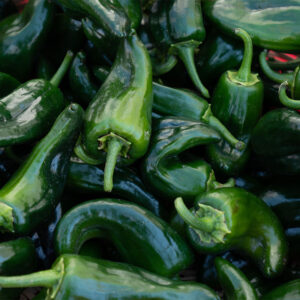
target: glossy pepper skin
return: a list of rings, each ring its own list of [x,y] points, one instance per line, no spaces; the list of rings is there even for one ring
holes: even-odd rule
[[[212,21],[215,26],[226,34],[233,35],[234,29],[240,27],[247,31],[252,37],[254,45],[264,48],[282,51],[297,51],[300,47],[300,22],[298,17],[300,12],[299,0],[288,0],[283,2],[271,1],[264,1],[242,0],[213,0],[211,1],[203,1],[203,10],[207,17]]]
[[[20,85],[20,82],[16,79],[8,74],[0,72],[0,99],[8,95]]]
[[[259,120],[253,132],[252,141],[252,149],[258,156],[262,165],[274,174],[291,175],[299,174],[300,170],[299,163],[300,159],[299,136],[298,138],[300,127],[300,116],[296,111],[286,108],[280,108],[268,112]]]
[[[215,254],[229,250],[234,250],[252,259],[266,277],[272,277],[278,275],[283,269],[286,263],[287,257],[287,244],[283,229],[279,221],[276,216],[272,211],[263,201],[252,194],[240,188],[222,188],[204,193],[196,198],[195,209],[190,212],[184,205],[181,198],[176,199],[175,204],[177,211],[189,226],[187,228],[187,232],[189,240],[195,249],[200,253],[204,253]]]
[[[33,69],[34,62],[40,50],[42,49],[51,25],[54,11],[54,6],[47,0],[30,0],[21,14],[10,16],[0,22],[0,71],[7,73],[15,77],[20,81],[24,81],[28,79]]]
[[[181,118],[173,118],[169,117],[160,119],[153,133],[149,150],[142,162],[141,169],[141,173],[146,184],[152,188],[159,196],[163,195],[167,199],[172,200],[176,197],[183,196],[185,199],[192,200],[198,195],[206,191],[217,187],[221,184],[216,181],[213,170],[209,164],[204,161],[201,157],[194,157],[188,154],[184,157],[185,151],[196,146],[205,145],[218,142],[220,139],[220,135],[208,125],[204,123]]]
[[[86,107],[96,94],[100,87],[95,81],[92,76],[92,74],[87,66],[86,55],[84,52],[81,51],[76,54],[69,71],[69,85],[71,90],[74,95],[76,95],[76,99]]]
[[[159,202],[146,188],[146,187],[134,171],[128,168],[124,167],[122,168],[116,168],[114,178],[114,188],[111,194],[124,198],[124,199],[135,203],[149,210],[157,216],[162,216],[162,208]],[[104,193],[104,170],[96,166],[81,163],[71,162],[67,182],[67,187],[72,191],[76,191],[80,193],[98,196]]]
[[[88,107],[85,114],[85,119],[82,137],[81,153],[85,152],[85,155],[79,155],[83,161],[87,161],[85,157],[86,155],[95,159],[102,159],[107,151],[105,168],[104,189],[111,192],[113,185],[112,180],[114,167],[119,156],[125,157],[125,160],[135,160],[144,155],[147,150],[150,139],[151,129],[152,89],[152,76],[150,59],[145,47],[140,41],[133,31],[130,37],[123,39],[120,45],[116,59],[109,75]]]
[[[73,57],[73,53],[68,53],[60,68],[50,81],[42,79],[33,79],[21,85],[11,93],[0,100],[1,107],[0,110],[0,146],[9,146],[37,140],[47,133],[60,112],[63,110],[66,105],[63,95],[59,89],[58,86],[68,67]]]
[[[19,235],[23,235],[31,233],[40,224],[46,220],[50,210],[54,210],[58,200],[63,190],[67,176],[70,157],[81,126],[83,115],[83,110],[78,104],[71,104],[60,114],[49,132],[35,147],[28,158],[9,181],[5,185],[0,191],[1,221],[1,230],[15,233]]]
[[[191,264],[193,260],[193,255],[186,243],[181,238],[167,223],[157,217],[149,211],[136,205],[126,201],[106,198],[88,201],[73,208],[63,216],[56,228],[54,245],[57,255],[66,254],[77,254],[84,243],[91,238],[104,237],[112,241],[123,259],[127,262],[153,272],[160,275],[170,277]]]
[[[222,75],[218,82],[212,98],[212,102],[211,106],[213,114],[221,121],[236,138],[244,142],[248,146],[241,151],[232,148],[227,142],[222,141],[218,144],[209,146],[207,151],[208,159],[215,170],[228,176],[237,175],[244,167],[249,158],[250,153],[249,142],[252,131],[259,119],[262,109],[264,91],[262,83],[256,74],[251,73],[252,53],[252,44],[250,36],[243,29],[237,29],[236,34],[243,39],[245,46],[244,58],[241,66],[238,71],[228,71]]]
[[[201,2],[196,0],[172,0],[168,1],[159,0],[155,1],[151,10],[149,24],[152,35],[158,48],[162,48],[166,52],[170,51],[170,53],[178,56],[183,61],[188,73],[194,84],[204,97],[209,97],[209,92],[202,83],[199,77],[195,66],[194,55],[195,50],[202,42],[205,38],[206,33],[203,23],[202,17]]]
[[[216,117],[212,114],[210,105],[207,101],[191,91],[184,89],[177,89],[161,85],[157,83],[153,83],[153,110],[158,113],[162,115],[169,116],[176,116],[186,118],[191,120],[200,121],[207,124],[218,132],[223,139],[225,140],[233,147],[241,150],[245,146],[242,142],[238,141]]]
[[[212,290],[206,286],[198,283],[187,283],[168,279],[149,272],[134,266],[125,264],[74,255],[61,255],[54,263],[51,269],[31,274],[26,276],[6,277],[0,277],[0,286],[10,287],[41,286],[47,288],[47,295],[45,300],[75,300],[79,299],[84,300],[109,300],[116,299],[120,300],[131,299],[142,299],[153,300],[157,299],[166,300],[220,300],[219,296]]]
[[[0,244],[0,272],[1,276],[7,276],[28,274],[36,270],[37,265],[38,261],[37,256],[35,250],[34,244],[30,238],[19,238],[19,239],[2,242]],[[4,289],[0,287],[0,299],[5,299],[10,300],[19,299],[22,289]]]
[[[252,285],[244,274],[236,267],[226,260],[220,257],[216,257],[215,262],[216,268],[219,280],[224,291],[225,291],[226,299],[235,300],[257,300],[258,298],[255,290]]]
[[[291,300],[295,300],[300,298],[300,279],[297,279],[281,285],[276,288],[265,295],[260,299],[265,300],[286,300],[284,299]]]

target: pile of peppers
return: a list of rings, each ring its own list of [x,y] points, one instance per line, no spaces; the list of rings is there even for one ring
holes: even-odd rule
[[[33,288],[32,300],[111,300],[115,299],[208,300],[269,300],[300,299],[300,72],[300,0],[276,1],[228,0],[29,0],[20,12],[11,0],[0,0],[0,300],[20,300],[29,288]],[[270,51],[289,53],[296,59],[288,61],[277,61],[269,55]]]

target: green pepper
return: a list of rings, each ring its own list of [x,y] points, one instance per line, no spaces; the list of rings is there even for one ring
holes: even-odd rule
[[[99,88],[98,84],[94,80],[93,82],[92,74],[89,70],[86,61],[86,56],[84,52],[80,51],[76,55],[70,68],[69,73],[69,85],[72,92],[76,95],[76,99],[86,107],[96,94]]]
[[[153,110],[163,115],[170,116],[176,116],[190,119],[191,120],[200,121],[207,124],[218,132],[224,140],[226,140],[231,146],[240,150],[244,148],[244,144],[236,139],[232,135],[220,121],[215,117],[211,111],[211,106],[207,101],[191,91],[187,90],[177,89],[161,85],[157,83],[153,83]]]
[[[8,74],[0,72],[0,99],[8,95],[20,85],[20,82],[13,77]]]
[[[209,190],[223,185],[215,180],[214,172],[210,165],[200,158],[189,155],[184,155],[186,150],[199,145],[206,145],[210,143],[217,143],[220,139],[220,135],[212,128],[207,124],[186,119],[172,118],[162,118],[158,121],[156,130],[152,138],[150,148],[142,163],[142,176],[148,187],[149,185],[161,198],[161,195],[168,199],[173,199],[176,197],[182,196],[189,200],[193,200],[197,195]],[[232,181],[227,182],[232,187]]]
[[[162,213],[162,208],[159,202],[146,188],[138,176],[131,169],[123,167],[124,168],[116,168],[115,170],[113,195],[120,196],[126,200],[131,201],[141,206],[146,208],[159,217]],[[104,193],[104,171],[99,167],[86,164],[73,162],[71,160],[67,184],[68,190],[91,195],[100,195]]]
[[[150,16],[150,29],[153,37],[158,47],[165,49],[165,52],[169,51],[170,53],[178,56],[183,62],[191,79],[197,88],[205,97],[209,97],[209,92],[202,83],[197,73],[194,58],[195,49],[203,42],[206,34],[202,19],[201,2],[197,0],[181,1],[183,0],[171,0],[167,1],[163,0],[157,0],[154,4]]]
[[[215,145],[210,145],[207,152],[208,158],[214,169],[222,173],[230,176],[238,174],[244,167],[249,158],[250,151],[249,146],[249,142],[252,131],[259,119],[262,109],[264,91],[262,83],[256,74],[251,73],[251,67],[253,50],[250,36],[243,29],[236,29],[236,34],[243,39],[245,46],[245,51],[242,65],[238,71],[228,71],[222,75],[218,82],[212,98],[212,102],[211,106],[213,114],[221,121],[236,138],[244,142],[248,147],[242,150],[233,149],[227,142],[223,140],[219,143]]]
[[[255,45],[264,48],[282,51],[299,51],[300,47],[300,20],[298,17],[300,13],[300,6],[299,0],[294,0],[278,1],[274,0],[264,1],[242,0],[212,0],[208,1],[203,1],[203,11],[218,29],[230,35],[234,35],[233,30],[238,27],[242,28],[248,32],[251,36]]]
[[[109,199],[97,199],[80,204],[73,208],[65,214],[57,225],[55,234],[54,245],[57,255],[66,254],[77,254],[85,242],[92,238],[99,238],[104,237],[112,241],[122,257],[127,262],[153,272],[160,275],[170,277],[191,264],[193,260],[193,255],[186,243],[181,238],[167,223],[157,217],[149,211],[134,204],[123,200]]]
[[[215,262],[216,268],[219,280],[224,291],[225,291],[226,299],[231,300],[257,300],[258,298],[257,294],[255,290],[252,285],[244,274],[236,267],[226,260],[220,257],[216,257]]]
[[[279,286],[265,295],[260,299],[264,300],[285,300],[283,299],[290,300],[296,300],[300,298],[300,279],[297,279],[283,284]]]
[[[54,11],[54,6],[47,0],[30,0],[21,14],[13,15],[6,18],[0,22],[0,71],[7,73],[15,77],[21,81],[27,80],[33,68],[35,60],[43,46],[50,28]]]
[[[259,120],[253,132],[252,139],[252,148],[259,158],[262,165],[274,174],[291,175],[295,175],[300,173],[300,143],[298,145],[300,129],[300,116],[296,111],[286,108],[280,108],[268,112]]]
[[[63,95],[59,89],[58,86],[68,68],[73,58],[72,52],[68,52],[61,66],[50,82],[43,79],[37,79],[31,80],[21,85],[10,94],[0,100],[1,107],[0,110],[0,146],[8,146],[36,140],[46,134],[59,114],[64,108],[66,104]]]
[[[145,47],[139,40],[134,31],[129,37],[122,39],[116,60],[108,77],[86,110],[84,126],[82,137],[81,151],[76,150],[76,154],[84,161],[89,162],[88,156],[94,159],[102,159],[107,151],[105,170],[104,173],[104,191],[111,191],[113,186],[113,172],[117,159],[119,155],[123,156],[128,161],[133,161],[144,155],[147,150],[150,138],[151,130],[152,86],[152,76],[150,59]]]
[[[0,244],[0,272],[1,276],[21,275],[30,273],[36,270],[38,261],[33,242],[30,238],[19,238],[19,239],[2,242]],[[4,289],[0,287],[0,299],[5,299],[10,300],[19,299],[22,289]]]
[[[279,221],[276,216],[272,211],[263,201],[252,194],[242,189],[241,188],[222,188],[207,192],[201,195],[196,198],[195,207],[192,211],[188,210],[180,197],[175,200],[175,207],[180,215],[188,225],[187,232],[189,240],[195,249],[200,253],[209,253],[214,254],[233,249],[251,258],[260,269],[264,276],[269,277],[278,275],[283,269],[286,263],[287,257],[287,244],[283,229]]]
[[[0,277],[0,286],[7,287],[30,287],[39,286],[47,288],[47,295],[45,300],[64,300],[68,299],[95,300],[116,299],[116,295],[119,300],[132,299],[142,299],[153,300],[157,299],[166,300],[220,300],[219,296],[212,290],[203,284],[195,283],[187,283],[168,279],[149,272],[134,266],[125,264],[74,255],[61,255],[54,263],[51,269],[34,273],[28,275],[12,277]]]
[[[82,121],[83,110],[78,104],[72,104],[63,111],[58,117],[48,134],[37,144],[24,164],[20,167],[9,181],[0,191],[1,220],[0,225],[2,231],[6,231],[24,235],[33,232],[37,226],[46,220],[49,215],[49,211],[54,210],[58,200],[63,190],[67,177],[69,161]]]

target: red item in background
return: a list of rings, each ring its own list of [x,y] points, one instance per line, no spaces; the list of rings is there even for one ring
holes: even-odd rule
[[[13,2],[16,6],[19,11],[22,11],[24,7],[28,2],[30,0],[12,0]]]

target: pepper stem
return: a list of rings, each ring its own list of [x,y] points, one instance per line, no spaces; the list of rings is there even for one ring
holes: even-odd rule
[[[203,117],[204,120],[208,122],[208,124],[220,134],[231,146],[239,150],[243,150],[246,146],[244,142],[237,140],[221,122],[214,116],[213,115],[211,111],[211,107],[209,104],[209,106]]]
[[[271,69],[267,62],[266,57],[266,51],[262,51],[260,54],[259,58],[260,66],[263,72],[267,77],[275,82],[280,83],[287,81],[292,84],[294,75],[292,74],[285,73],[283,74],[278,73]]]
[[[286,89],[289,83],[286,81],[282,83],[279,88],[279,98],[281,103],[285,106],[289,108],[296,109],[300,109],[300,100],[294,100],[287,96]]]
[[[251,69],[253,53],[253,49],[252,40],[248,33],[244,30],[240,28],[235,29],[235,34],[241,38],[243,38],[242,39],[244,43],[244,51],[243,60],[240,68],[237,73],[237,77],[236,79],[242,82],[247,82],[251,80]]]
[[[9,206],[2,202],[0,202],[0,227],[2,232],[14,232],[13,219],[13,209]]]
[[[50,81],[52,85],[58,87],[63,78],[67,71],[73,59],[74,54],[73,53],[72,51],[68,51],[62,63],[59,68]]]
[[[12,276],[8,277],[4,276],[0,276],[0,287],[3,288],[10,288],[31,287],[38,287],[36,286],[50,288],[54,286],[58,283],[61,278],[61,272],[60,272],[53,270],[44,270],[46,271],[42,271],[26,275],[16,276]]]
[[[213,242],[218,243],[224,243],[224,239],[225,235],[231,232],[228,228],[226,222],[224,212],[207,205],[202,204],[198,204],[199,209],[193,213],[186,207],[184,203],[182,198],[175,198],[175,207],[178,213],[182,218],[198,235],[200,239],[204,242],[209,243]]]
[[[206,88],[202,83],[199,77],[195,66],[194,55],[195,50],[199,45],[200,43],[193,40],[190,41],[173,44],[171,45],[170,52],[176,54],[177,54],[184,64],[191,79],[200,92],[201,92],[204,97],[209,98],[210,96],[209,92]]]

